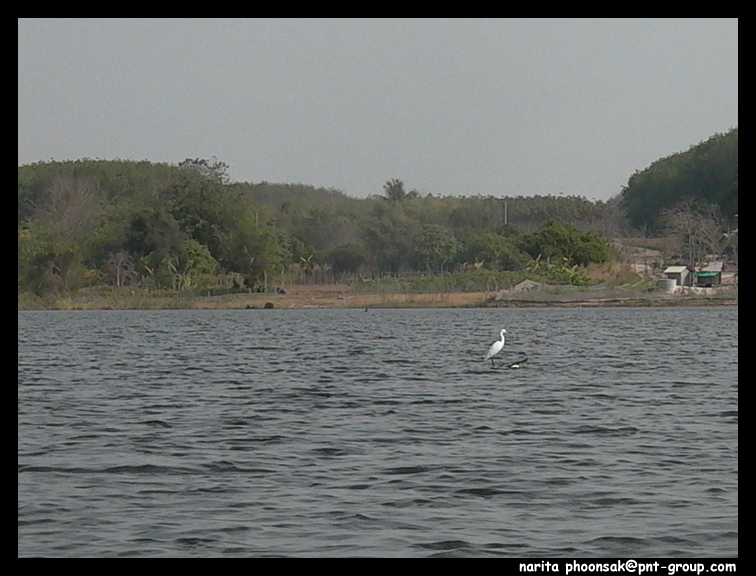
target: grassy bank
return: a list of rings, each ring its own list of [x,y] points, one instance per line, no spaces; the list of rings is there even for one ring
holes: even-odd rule
[[[667,294],[629,288],[579,289],[572,287],[552,287],[524,292],[501,292],[489,291],[467,292],[438,292],[416,293],[395,292],[365,293],[347,285],[287,287],[286,293],[249,293],[214,295],[161,291],[151,292],[126,288],[111,288],[80,291],[72,295],[43,298],[31,295],[18,295],[18,310],[46,309],[50,310],[201,309],[265,309],[352,308],[450,308],[473,307],[522,307],[679,306],[730,306],[738,304],[737,286],[701,295]]]

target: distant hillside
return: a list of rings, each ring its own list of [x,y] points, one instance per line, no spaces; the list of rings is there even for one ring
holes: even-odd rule
[[[632,226],[638,228],[644,228],[652,234],[664,232],[663,212],[684,201],[693,201],[705,207],[716,206],[725,218],[732,219],[738,210],[738,129],[734,128],[726,133],[717,134],[685,151],[657,160],[647,168],[632,175],[621,194],[621,206]]]

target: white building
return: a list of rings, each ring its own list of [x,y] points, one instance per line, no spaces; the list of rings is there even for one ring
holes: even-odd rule
[[[678,286],[690,286],[691,280],[690,272],[687,266],[669,266],[664,270],[664,274],[667,279],[675,280]]]

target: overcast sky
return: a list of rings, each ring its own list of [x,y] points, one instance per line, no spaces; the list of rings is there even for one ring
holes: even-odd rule
[[[357,198],[382,193],[384,183],[393,177],[403,180],[406,188],[436,195],[575,195],[604,200],[619,193],[633,171],[738,125],[738,19],[105,19],[18,19],[18,165],[39,161],[88,158],[148,160],[175,164],[186,158],[216,158],[228,164],[232,181],[300,183],[340,190]]]

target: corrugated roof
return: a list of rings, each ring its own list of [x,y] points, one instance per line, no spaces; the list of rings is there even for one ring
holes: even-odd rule
[[[719,272],[723,271],[723,262],[719,261],[711,262],[701,270],[703,272]]]

